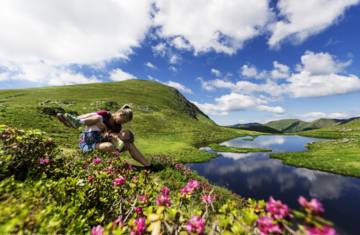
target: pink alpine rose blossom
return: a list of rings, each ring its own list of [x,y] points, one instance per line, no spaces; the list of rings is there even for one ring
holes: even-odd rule
[[[39,162],[41,165],[48,164],[50,163],[50,159],[48,158],[41,158],[40,157]]]
[[[134,227],[130,234],[133,235],[140,235],[144,234],[146,227],[146,221],[145,217],[139,217],[141,218],[137,218],[134,223]]]
[[[101,163],[102,162],[101,158],[97,157],[91,162],[95,165],[97,165]]]
[[[92,228],[91,233],[91,235],[102,235],[104,234],[104,230],[102,226],[100,225],[97,226]]]
[[[306,228],[306,235],[336,235],[336,230],[333,228],[329,226],[326,226],[326,225],[320,228],[318,227],[309,228]]]
[[[170,191],[171,190],[167,187],[165,186],[159,191],[164,195],[169,195]]]
[[[282,230],[278,224],[270,217],[266,216],[263,216],[257,220],[258,229],[260,230],[260,234],[263,235],[267,235],[273,233],[281,233],[282,231]]]
[[[157,197],[156,201],[156,205],[160,206],[164,206],[169,207],[171,206],[171,203],[169,195],[161,194]]]
[[[125,182],[125,178],[121,176],[113,180],[113,185],[116,186],[120,186],[124,184]]]
[[[138,199],[140,203],[147,203],[148,201],[148,196],[146,195],[138,195]]]
[[[210,204],[214,201],[215,197],[209,194],[205,194],[201,196],[202,203],[203,202],[206,204]]]
[[[307,211],[309,211],[311,213],[319,214],[324,212],[324,209],[321,203],[316,199],[314,198],[310,200],[312,201],[307,201],[305,197],[301,196],[298,199],[299,204]]]
[[[186,230],[190,233],[203,234],[205,230],[205,222],[204,218],[196,216],[194,216],[187,222],[186,226]]]
[[[287,205],[282,203],[280,200],[274,200],[273,197],[270,197],[270,198],[266,205],[266,209],[269,213],[270,211],[271,216],[276,219],[280,219],[284,218],[289,215],[289,209]]]

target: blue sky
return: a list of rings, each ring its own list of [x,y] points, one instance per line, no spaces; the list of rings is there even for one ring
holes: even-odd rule
[[[24,0],[5,0],[0,9],[0,89],[5,89],[98,82],[121,81],[129,79],[150,79],[175,87],[219,124],[229,124],[249,122],[262,122],[284,118],[298,118],[309,120],[325,117],[344,118],[360,115],[360,107],[357,102],[360,98],[360,35],[357,30],[360,20],[360,9],[359,0],[310,0],[296,1],[286,0],[272,1],[260,0],[256,1],[234,0],[230,1],[200,0],[163,0],[109,1],[81,0],[77,2],[56,0],[51,2],[40,0],[32,4]]]

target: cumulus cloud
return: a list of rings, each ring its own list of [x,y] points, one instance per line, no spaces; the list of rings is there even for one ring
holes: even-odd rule
[[[73,71],[68,68],[61,66],[56,66],[50,65],[44,62],[40,63],[29,62],[20,65],[14,64],[7,64],[5,68],[0,73],[0,82],[11,81],[25,81],[35,83],[38,85],[63,85],[80,84],[102,82],[95,76],[86,76],[80,73]]]
[[[220,71],[216,69],[212,68],[211,70],[211,74],[215,76],[216,77],[221,77],[222,75],[221,71]]]
[[[3,35],[0,39],[0,61],[9,61],[22,62],[32,60],[36,61],[43,60],[57,64],[69,64],[73,63],[84,64],[94,63],[116,57],[127,57],[133,47],[138,46],[151,24],[151,18],[150,14],[151,2],[146,0],[124,1],[105,0],[100,3],[95,0],[87,0],[69,1],[55,0],[50,3],[45,0],[38,0],[35,4],[25,0],[3,0],[0,6],[0,31]]]
[[[288,0],[278,0],[277,7],[279,12],[279,16],[283,18],[283,19],[276,22],[272,25],[270,27],[272,34],[268,42],[271,47],[277,47],[285,38],[292,38],[296,44],[303,41],[308,37],[320,32],[336,22],[344,13],[349,7],[359,3],[359,0],[304,0],[300,1]]]
[[[152,69],[157,69],[157,67],[153,64],[150,62],[146,62],[144,65],[149,68]]]
[[[290,69],[287,65],[282,64],[277,61],[273,61],[273,69],[270,71],[264,70],[259,72],[255,65],[246,64],[242,66],[240,72],[242,76],[246,78],[263,79],[271,78],[276,79],[285,79],[289,77]]]
[[[177,37],[181,37],[187,45],[191,46],[196,54],[202,52],[207,52],[211,50],[228,54],[234,54],[237,49],[241,48],[244,42],[262,33],[262,29],[273,15],[266,0],[253,1],[239,0],[228,1],[206,0],[186,0],[182,1],[170,0],[156,0],[156,13],[154,19],[155,25],[159,27],[158,33],[160,37],[168,38]]]
[[[230,112],[243,110],[248,109],[257,109],[262,111],[279,113],[285,111],[280,107],[274,107],[266,105],[269,102],[265,99],[253,96],[236,93],[232,91],[232,93],[215,98],[215,103],[200,103],[193,101],[192,102],[197,105],[200,109],[206,113],[214,115],[228,115]]]
[[[171,45],[178,49],[191,50],[192,47],[191,46],[183,37],[178,37],[180,36],[176,37],[172,40],[171,41]]]
[[[132,48],[139,46],[151,24],[151,18],[150,14],[151,2],[146,0],[137,0],[129,2],[121,1],[103,0],[100,5],[96,0],[65,1],[55,0],[50,3],[45,0],[40,0],[35,3],[24,0],[3,0],[0,6],[0,30],[1,34],[0,43],[0,65],[4,66],[8,74],[2,74],[2,80],[16,80],[27,81],[43,85],[64,85],[78,83],[100,82],[95,76],[89,77],[71,70],[71,65],[95,65],[114,58],[127,58],[132,52]]]
[[[351,64],[351,60],[344,62],[336,61],[336,59],[331,54],[327,53],[319,52],[321,53],[315,53],[311,51],[306,51],[302,57],[301,58],[301,65],[298,66],[298,70],[302,71],[306,71],[310,73],[312,75],[325,75],[333,73],[341,72],[343,69]]]
[[[294,97],[306,97],[325,96],[348,93],[360,90],[360,80],[356,75],[339,73],[347,66],[350,65],[351,61],[342,62],[336,60],[333,56],[328,53],[315,53],[307,50],[301,58],[301,63],[298,67],[298,72],[292,74],[290,78],[288,79],[289,83],[287,87],[288,92]]]
[[[119,68],[116,69],[110,72],[110,77],[109,75],[110,80],[115,81],[123,81],[128,80],[137,79],[137,77],[131,74],[126,72]]]
[[[169,80],[171,81],[164,82],[163,84],[167,85],[176,89],[184,93],[192,94],[192,90],[184,85],[180,83],[173,81]]]
[[[339,119],[348,118],[352,115],[347,114],[349,113],[337,112],[330,113],[318,112],[309,112],[307,113],[306,113],[301,116],[304,120],[309,121],[311,121],[316,120],[322,118],[328,118]]]

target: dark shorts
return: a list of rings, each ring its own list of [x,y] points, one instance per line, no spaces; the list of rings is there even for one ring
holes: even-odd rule
[[[81,150],[85,153],[87,153],[95,150],[96,148],[96,144],[103,142],[101,134],[99,131],[88,131],[90,132],[84,131],[80,136],[80,141],[79,146]]]

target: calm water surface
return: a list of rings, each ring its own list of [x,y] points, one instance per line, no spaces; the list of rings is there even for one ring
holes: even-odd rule
[[[249,153],[245,154],[231,153],[218,153],[218,157],[206,163],[190,164],[188,166],[206,178],[211,182],[221,186],[224,186],[244,197],[250,197],[258,199],[267,199],[271,195],[276,199],[280,199],[285,202],[293,208],[298,208],[297,199],[299,195],[303,195],[308,198],[311,197],[316,197],[323,203],[326,211],[325,217],[335,223],[337,229],[340,234],[360,234],[360,179],[332,174],[319,171],[293,167],[282,164],[280,160],[272,159],[269,158],[269,153]],[[306,144],[316,141],[322,141],[318,139],[296,136],[283,136],[270,135],[266,136],[260,136],[251,141],[246,137],[242,137],[221,143],[226,146],[243,147],[257,147],[270,148],[275,152],[287,152],[306,151]],[[205,147],[204,150],[210,150]]]

